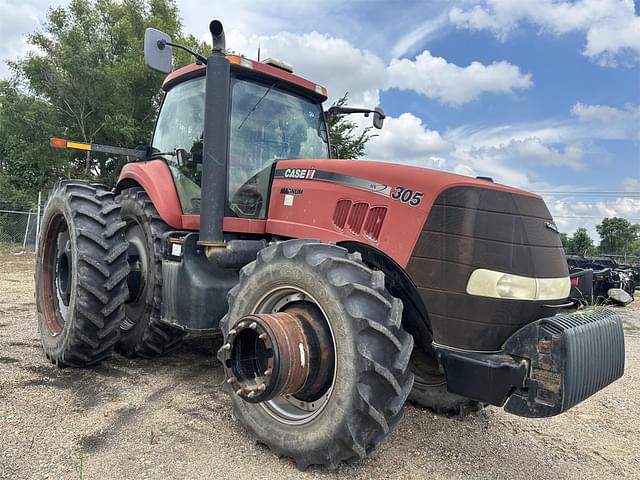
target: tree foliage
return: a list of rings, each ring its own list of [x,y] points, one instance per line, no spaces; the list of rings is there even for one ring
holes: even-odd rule
[[[640,250],[640,225],[633,225],[628,220],[617,217],[603,219],[601,224],[597,225],[596,229],[601,238],[600,249],[601,253],[618,255],[633,254]]]
[[[82,177],[110,183],[114,178],[123,160],[102,155],[53,151],[48,146],[49,137],[56,135],[85,142],[129,146],[148,143],[161,98],[160,86],[163,76],[145,67],[143,61],[143,40],[145,28],[152,26],[168,33],[173,39],[207,55],[206,46],[192,36],[183,37],[181,23],[174,0],[72,0],[68,6],[50,9],[44,29],[29,35],[28,42],[33,49],[26,57],[10,63],[15,77],[11,81],[0,83],[0,171],[3,194],[10,191],[29,192],[45,188],[60,177]],[[185,52],[175,51],[174,62],[177,67],[193,61]]]
[[[585,228],[578,228],[572,237],[569,237],[565,234],[561,234],[561,238],[563,241],[563,246],[567,254],[583,255],[588,256],[596,253],[596,249],[592,238],[590,237]]]
[[[600,245],[596,247],[593,240],[589,235],[585,228],[578,228],[571,237],[565,233],[561,233],[560,236],[564,250],[568,254],[589,256],[594,255],[613,255],[640,256],[640,224],[631,224],[628,220],[618,217],[604,218],[602,222],[595,227],[600,237]]]
[[[357,123],[347,119],[347,115],[343,114],[335,114],[330,117],[328,123],[331,145],[337,149],[338,158],[349,159],[356,159],[361,157],[364,153],[366,144],[374,135],[370,133],[371,127],[366,128],[359,133]],[[342,97],[333,103],[332,106],[345,106],[348,101],[348,94],[346,93]]]

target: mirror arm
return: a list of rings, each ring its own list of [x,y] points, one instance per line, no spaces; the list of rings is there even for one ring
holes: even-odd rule
[[[195,57],[197,61],[205,65],[207,64],[207,59],[201,55],[193,51],[188,48],[181,45],[169,42],[162,40],[158,40],[158,48],[162,50],[165,46],[169,46],[180,49],[189,53]]]
[[[379,111],[372,109],[361,108],[353,107],[342,107],[332,106],[326,111],[327,117],[330,117],[337,114],[350,114],[363,113],[367,117],[372,113],[376,113],[381,114],[382,118],[385,118],[385,115]]]

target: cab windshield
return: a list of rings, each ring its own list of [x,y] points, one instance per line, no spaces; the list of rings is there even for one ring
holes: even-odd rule
[[[237,215],[261,218],[266,217],[266,200],[270,177],[271,165],[279,159],[328,158],[329,150],[327,139],[327,132],[321,105],[278,88],[273,84],[260,83],[244,79],[237,78],[233,81],[230,132],[229,181],[229,206]]]
[[[327,130],[321,105],[270,83],[263,83],[237,77],[232,80],[229,146],[228,208],[239,217],[265,218],[271,167],[274,162],[281,159],[329,158]],[[152,144],[154,155],[163,157],[167,161],[175,181],[184,214],[199,214],[200,208],[205,85],[204,76],[177,85],[167,93],[157,123]],[[178,165],[174,153],[176,149],[184,149],[191,155],[186,165]]]

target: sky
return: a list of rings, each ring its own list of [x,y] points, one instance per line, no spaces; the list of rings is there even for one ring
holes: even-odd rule
[[[367,145],[366,158],[446,170],[470,176],[491,176],[496,181],[542,194],[561,231],[571,233],[583,226],[598,241],[595,225],[605,216],[620,216],[640,224],[640,2],[629,0],[417,0],[328,0],[309,2],[298,0],[211,1],[177,0],[185,31],[208,41],[208,21],[218,17],[225,26],[228,49],[255,59],[259,45],[262,59],[271,56],[292,64],[296,73],[329,88],[330,102],[348,92],[350,106],[381,106],[387,114],[384,128]],[[0,33],[0,78],[9,74],[5,61],[20,57],[27,52],[25,34],[42,28],[49,6],[66,4],[68,0],[0,0]]]

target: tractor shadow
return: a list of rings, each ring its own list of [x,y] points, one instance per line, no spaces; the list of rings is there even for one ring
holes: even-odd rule
[[[214,355],[220,343],[206,338],[186,339],[177,349],[162,357],[154,359],[131,359],[115,354],[109,359],[96,366],[82,369],[68,368],[59,368],[49,363],[42,352],[40,361],[33,358],[33,349],[41,350],[41,345],[34,343],[12,342],[12,345],[30,349],[28,356],[31,361],[27,363],[10,357],[0,357],[0,363],[17,363],[27,374],[27,378],[19,382],[19,386],[25,388],[38,388],[59,390],[70,395],[77,410],[88,410],[102,407],[113,401],[129,396],[132,389],[141,389],[146,399],[145,403],[154,403],[166,394],[165,390],[179,389],[182,384],[192,389],[200,385],[204,391],[206,386],[218,385],[222,380],[222,372]],[[155,387],[167,383],[168,387]]]

